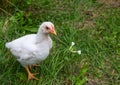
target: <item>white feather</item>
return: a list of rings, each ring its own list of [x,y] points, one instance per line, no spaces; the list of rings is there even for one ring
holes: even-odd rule
[[[49,54],[49,52],[52,47],[52,41],[50,37],[49,36],[48,34],[47,36],[42,33],[38,32],[37,34],[32,34],[26,35],[17,39],[12,41],[5,44],[6,48],[10,49],[11,52],[15,57],[22,65],[22,66],[26,67],[25,66],[38,63],[43,60],[46,59]],[[39,30],[41,29],[40,27]]]

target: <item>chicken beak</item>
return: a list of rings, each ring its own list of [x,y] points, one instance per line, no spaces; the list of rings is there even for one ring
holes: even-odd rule
[[[56,31],[53,29],[51,32],[51,34],[57,35]]]

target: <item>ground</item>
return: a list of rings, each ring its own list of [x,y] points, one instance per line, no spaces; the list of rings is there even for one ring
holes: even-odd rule
[[[0,21],[0,74],[0,84],[3,85],[119,85],[120,83],[120,26],[120,1],[118,0],[67,0],[63,1],[53,0],[35,0],[29,1],[27,2],[18,2],[20,3],[7,2],[5,7],[0,5],[0,12],[1,16]],[[5,43],[27,34],[36,33],[39,25],[45,21],[50,21],[54,23],[57,32],[57,36],[51,35],[53,42],[53,47],[48,58],[44,61],[40,63],[40,67],[33,68],[31,71],[34,72],[40,72],[36,77],[40,79],[38,81],[34,80],[27,81],[27,74],[25,70],[9,51],[9,50],[5,48]],[[69,51],[69,47],[71,46],[71,42],[75,42],[75,46],[73,46],[73,50],[81,50],[81,55],[76,54],[78,53],[73,53]],[[8,8],[12,8],[9,11]]]

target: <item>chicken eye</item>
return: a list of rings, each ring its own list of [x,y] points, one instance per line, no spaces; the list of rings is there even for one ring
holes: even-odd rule
[[[46,27],[47,30],[50,28]]]

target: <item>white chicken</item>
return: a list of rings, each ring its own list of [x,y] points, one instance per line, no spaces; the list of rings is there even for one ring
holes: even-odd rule
[[[25,67],[26,70],[28,74],[28,80],[33,79],[34,79],[38,80],[39,79],[34,76],[35,74],[36,76],[36,73],[32,74],[34,73],[31,73],[28,66],[37,64],[38,63],[41,61],[45,60],[49,54],[49,52],[52,47],[52,41],[49,35],[50,34],[55,34],[56,36],[56,33],[53,23],[49,22],[43,22],[40,26],[38,30],[37,34],[32,34],[26,35],[10,42],[6,43],[5,47],[6,46],[9,50],[10,49],[11,52],[15,57],[21,64],[24,68]]]

